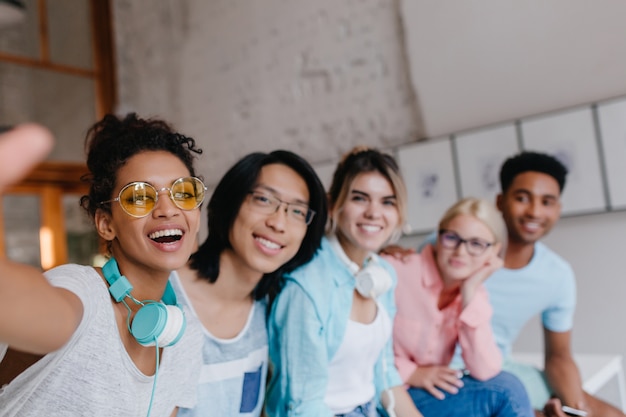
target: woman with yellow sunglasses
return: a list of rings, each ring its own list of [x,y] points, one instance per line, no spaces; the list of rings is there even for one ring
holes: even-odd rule
[[[63,265],[41,274],[39,270],[5,260],[0,260],[0,387],[0,408],[3,416],[171,416],[180,407],[191,407],[196,403],[195,388],[200,359],[201,334],[199,326],[187,321],[188,311],[178,306],[168,279],[171,271],[184,265],[192,252],[200,221],[200,207],[206,190],[193,168],[194,154],[201,154],[193,139],[177,133],[163,121],[141,119],[131,114],[123,118],[108,115],[90,129],[87,135],[89,193],[81,198],[81,204],[94,223],[99,236],[106,242],[110,259],[103,268],[75,265]],[[14,164],[0,166],[1,188],[26,170],[26,166],[42,156],[49,146],[46,133],[33,127],[18,128],[0,139],[1,158]],[[33,144],[31,160],[8,149],[18,138]]]

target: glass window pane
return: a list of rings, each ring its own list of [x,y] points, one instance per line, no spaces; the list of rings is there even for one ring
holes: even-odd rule
[[[47,126],[55,135],[57,142],[49,158],[53,160],[80,162],[84,161],[84,136],[87,128],[96,121],[95,96],[95,82],[90,78],[26,67],[15,64],[0,62],[0,125],[11,125],[22,122],[35,121]]]
[[[94,257],[98,254],[99,246],[99,238],[91,221],[79,204],[80,195],[64,195],[63,200],[67,235],[68,253],[68,262],[86,265],[93,265],[94,261]]]
[[[39,208],[41,204],[37,195],[14,194],[3,196],[2,200],[4,217],[3,221],[4,225],[4,234],[6,253],[8,258],[15,261],[41,268],[40,249],[40,229],[41,221]]]
[[[0,52],[23,56],[34,59],[39,57],[40,51],[37,5],[37,0],[25,0],[25,15],[23,19],[0,29]]]
[[[50,57],[51,61],[55,63],[89,69],[93,68],[92,41],[90,6],[90,1],[62,0],[48,0],[47,4]]]

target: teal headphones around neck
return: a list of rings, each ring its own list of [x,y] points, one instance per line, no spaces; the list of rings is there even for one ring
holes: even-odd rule
[[[128,309],[127,327],[132,336],[143,346],[155,346],[164,347],[174,345],[182,336],[186,327],[186,321],[183,311],[177,304],[175,293],[169,281],[167,285],[161,301],[147,300],[139,301],[130,294],[133,288],[127,278],[121,274],[116,260],[112,257],[102,268],[103,274],[109,285],[109,291],[115,302],[122,302]],[[126,297],[141,306],[130,324],[131,310],[126,301]]]

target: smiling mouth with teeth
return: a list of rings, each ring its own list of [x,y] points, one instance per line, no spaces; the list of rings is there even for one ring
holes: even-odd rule
[[[183,234],[182,230],[176,229],[170,229],[166,230],[163,230],[152,233],[149,236],[150,239],[158,243],[169,243],[177,241],[181,239]]]
[[[282,246],[277,243],[276,243],[260,237],[256,237],[256,240],[264,246],[269,248],[272,249],[280,249]]]

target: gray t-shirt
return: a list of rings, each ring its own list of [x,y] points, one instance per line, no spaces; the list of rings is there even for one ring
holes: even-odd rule
[[[230,339],[221,339],[213,335],[203,327],[204,341],[202,356],[203,362],[198,387],[198,403],[194,409],[181,408],[177,417],[223,416],[232,417],[257,417],[262,413],[268,364],[268,344],[266,324],[267,303],[264,299],[254,302],[245,325],[239,334]],[[191,303],[175,272],[170,279],[180,304],[191,307]]]
[[[59,350],[46,355],[0,390],[0,415],[8,417],[73,416],[128,416],[147,417],[155,377],[143,374],[135,365],[125,349],[120,339],[110,295],[106,285],[98,273],[91,267],[75,265],[65,265],[48,271],[45,275],[53,285],[68,289],[77,295],[83,303],[84,313],[80,324],[67,344]],[[188,325],[182,338],[173,346],[164,348],[160,363],[150,417],[170,416],[176,407],[193,407],[196,402],[196,385],[201,362],[202,335],[199,326],[192,320]],[[0,362],[4,357],[8,346],[0,344]]]

